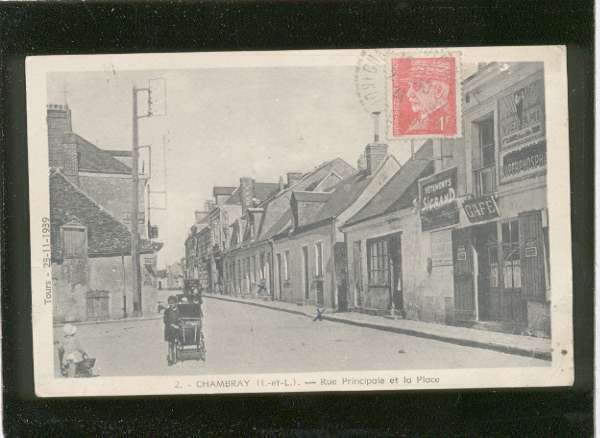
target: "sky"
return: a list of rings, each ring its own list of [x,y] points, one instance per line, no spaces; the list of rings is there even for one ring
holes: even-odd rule
[[[68,104],[72,110],[72,130],[103,149],[132,150],[132,86],[146,87],[149,79],[160,77],[167,81],[167,115],[141,119],[139,125],[140,145],[152,145],[152,175],[150,186],[153,191],[166,190],[167,196],[153,195],[151,203],[154,208],[167,206],[167,210],[151,210],[151,221],[159,226],[160,239],[165,244],[159,255],[159,267],[172,263],[184,256],[184,241],[194,220],[194,211],[203,209],[204,202],[212,197],[212,186],[238,186],[240,177],[248,176],[262,182],[276,182],[288,172],[307,172],[327,160],[340,156],[354,167],[366,144],[373,140],[373,118],[361,105],[356,89],[354,68],[346,66],[302,67],[204,68],[200,69],[153,71],[115,71],[48,73],[48,104]],[[390,152],[402,163],[410,156],[410,142],[388,141]],[[163,138],[166,146],[166,182],[164,177]],[[381,130],[385,132],[382,119]]]

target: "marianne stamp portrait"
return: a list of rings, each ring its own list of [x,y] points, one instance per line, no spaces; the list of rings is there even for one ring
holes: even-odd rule
[[[572,303],[566,50],[564,46],[460,48],[97,55],[32,57],[27,59],[27,102],[31,219],[33,331],[36,393],[41,396],[90,396],[205,393],[395,390],[565,386],[573,383]]]

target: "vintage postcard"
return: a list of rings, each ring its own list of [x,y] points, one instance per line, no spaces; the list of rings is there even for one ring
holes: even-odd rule
[[[561,46],[147,54],[29,57],[26,62],[35,389],[38,396],[80,396],[440,389],[566,386],[573,384],[572,282],[566,48]]]

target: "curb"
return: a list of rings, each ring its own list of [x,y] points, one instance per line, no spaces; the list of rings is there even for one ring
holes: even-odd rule
[[[486,349],[500,352],[510,354],[550,361],[552,360],[551,352],[545,351],[533,350],[519,347],[473,340],[464,339],[429,333],[406,328],[387,326],[375,323],[355,321],[339,317],[333,316],[323,315],[323,320],[379,330],[444,342],[462,346]],[[224,301],[234,302],[295,314],[312,318],[313,316],[305,312],[282,308],[266,304],[205,294],[204,297]]]
[[[64,322],[60,323],[53,323],[53,328],[60,327],[69,324],[76,326],[105,324],[114,323],[125,323],[150,320],[159,319],[162,317],[159,315],[153,315],[155,316],[137,317],[125,318],[117,319],[113,319],[93,321]]]

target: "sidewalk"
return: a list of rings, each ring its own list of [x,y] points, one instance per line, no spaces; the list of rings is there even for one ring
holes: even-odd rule
[[[461,327],[410,320],[401,320],[388,319],[383,317],[354,312],[326,313],[322,314],[324,320],[348,324],[419,337],[471,347],[488,349],[506,353],[551,361],[551,344],[550,339],[532,337]],[[314,318],[316,311],[315,306],[301,305],[293,303],[250,298],[241,298],[205,293],[203,297],[247,304]]]

